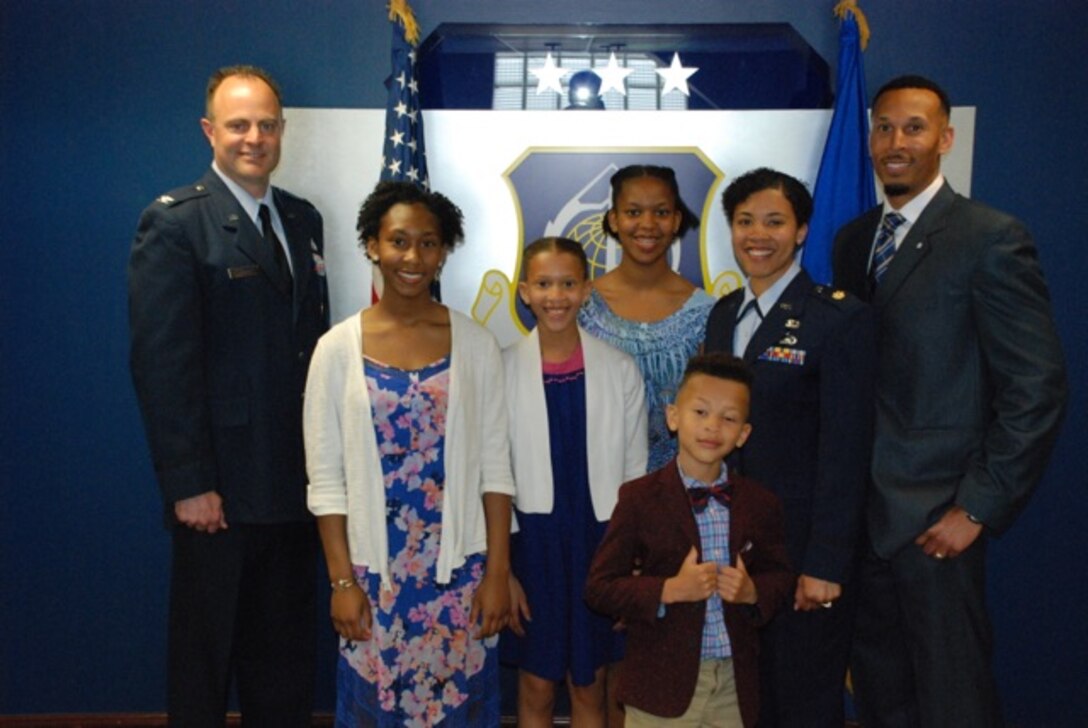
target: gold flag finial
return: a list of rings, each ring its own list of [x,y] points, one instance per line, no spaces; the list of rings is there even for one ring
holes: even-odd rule
[[[420,33],[419,25],[407,0],[389,0],[389,21],[399,21],[404,28],[404,35],[405,39],[410,45],[414,46],[418,45]]]
[[[847,12],[853,14],[859,30],[860,47],[864,52],[870,37],[870,30],[869,25],[865,16],[857,5],[857,0],[842,0],[835,5],[833,12],[840,20],[845,18]]]

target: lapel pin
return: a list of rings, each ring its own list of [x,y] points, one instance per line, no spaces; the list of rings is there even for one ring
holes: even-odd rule
[[[801,328],[801,323],[798,319],[789,318],[785,323],[785,328],[795,330]]]
[[[797,344],[797,339],[792,333],[788,333],[780,340],[779,344],[785,346],[792,346]]]

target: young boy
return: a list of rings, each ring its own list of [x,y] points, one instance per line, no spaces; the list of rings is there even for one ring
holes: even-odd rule
[[[678,435],[678,456],[657,471],[623,485],[610,524],[591,565],[585,595],[590,607],[623,620],[627,627],[626,656],[620,669],[618,697],[627,709],[626,726],[755,726],[759,708],[757,628],[768,621],[792,594],[794,581],[786,552],[781,504],[774,494],[726,469],[723,459],[747,439],[751,373],[741,360],[724,353],[694,356],[688,364],[675,403],[666,410],[667,425]]]

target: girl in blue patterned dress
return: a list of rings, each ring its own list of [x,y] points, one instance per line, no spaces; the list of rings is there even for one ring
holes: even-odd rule
[[[308,505],[317,518],[332,587],[331,618],[341,638],[337,685],[337,726],[499,726],[497,632],[508,622],[510,607],[508,542],[513,484],[509,463],[506,412],[501,390],[502,362],[496,342],[484,328],[433,300],[429,290],[450,249],[463,238],[461,212],[444,196],[403,183],[380,183],[362,206],[357,227],[369,257],[380,267],[385,287],[380,301],[334,327],[320,340],[311,365],[305,397],[304,426],[309,480]]]
[[[700,222],[681,200],[674,171],[667,167],[634,164],[617,171],[611,178],[612,206],[602,222],[605,233],[619,241],[623,255],[617,267],[593,281],[593,289],[578,318],[586,331],[635,357],[644,380],[649,421],[649,471],[659,469],[676,454],[676,445],[665,424],[664,409],[669,404],[689,358],[698,350],[714,298],[671,269],[667,253],[676,240]]]
[[[608,523],[621,483],[646,473],[646,420],[642,381],[633,358],[578,329],[577,312],[589,293],[588,264],[582,245],[566,238],[543,238],[524,251],[519,296],[536,317],[537,327],[526,337],[505,350],[506,398],[510,415],[512,461],[517,485],[516,514],[519,529],[512,539],[513,598],[515,609],[510,630],[502,638],[502,659],[519,667],[518,725],[524,728],[552,725],[556,682],[565,682],[569,688],[572,725],[603,728],[606,720],[605,667],[622,658],[622,633],[615,631],[611,620],[588,610],[582,595],[589,564]]]

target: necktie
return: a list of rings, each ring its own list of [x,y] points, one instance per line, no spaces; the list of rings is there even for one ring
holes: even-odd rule
[[[261,204],[259,210],[259,215],[262,225],[262,234],[267,243],[273,248],[273,256],[278,270],[281,276],[286,279],[291,279],[290,269],[283,246],[277,236],[272,226],[269,207],[265,204]]]
[[[877,237],[873,256],[872,271],[874,282],[878,285],[882,280],[896,252],[895,239],[895,231],[906,219],[897,212],[889,212],[883,218]]]
[[[763,319],[763,315],[758,303],[757,299],[753,298],[742,308],[736,320],[733,341],[733,352],[735,356],[743,357],[755,333],[759,328]]]
[[[759,321],[763,321],[763,315],[758,303],[758,299],[753,298],[741,310],[737,318],[737,322],[742,321],[750,312],[754,311]]]
[[[708,487],[698,487],[688,488],[687,491],[691,504],[695,513],[702,513],[708,505],[711,498],[715,499],[722,505],[729,508],[731,500],[731,486],[728,483],[720,485],[715,485]]]

